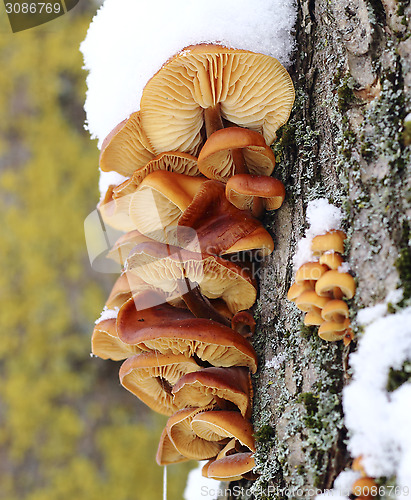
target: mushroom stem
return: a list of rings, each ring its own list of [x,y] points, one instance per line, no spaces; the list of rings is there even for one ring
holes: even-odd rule
[[[204,117],[207,139],[210,135],[218,130],[223,129],[224,127],[220,111],[220,105],[219,103],[214,106],[209,108],[204,109]]]
[[[183,278],[188,292],[181,295],[181,297],[187,306],[188,309],[198,318],[203,318],[212,320],[224,325],[231,327],[231,324],[229,320],[215,309],[207,298],[200,292],[198,285],[194,285],[188,278]],[[181,290],[183,283],[182,279],[179,285],[180,290]]]

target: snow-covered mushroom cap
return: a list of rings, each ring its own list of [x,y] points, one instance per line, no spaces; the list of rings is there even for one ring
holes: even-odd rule
[[[188,47],[170,60],[149,80],[143,91],[140,108],[142,123],[151,146],[156,153],[167,151],[181,151],[196,155],[203,144],[202,130],[204,123],[211,133],[215,131],[214,126],[209,124],[220,116],[234,124],[261,132],[268,146],[274,141],[276,130],[288,120],[294,100],[294,89],[290,76],[282,65],[275,59],[266,55],[209,44],[202,44]]]

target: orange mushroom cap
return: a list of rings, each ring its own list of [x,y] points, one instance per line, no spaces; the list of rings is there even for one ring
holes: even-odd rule
[[[210,135],[200,152],[198,160],[198,167],[202,174],[211,179],[226,182],[235,174],[251,173],[257,175],[267,176],[271,175],[275,165],[275,155],[271,149],[266,143],[263,136],[257,132],[243,128],[237,127],[230,127],[218,130]],[[242,171],[238,171],[238,160],[232,157],[236,154],[240,154],[243,165]]]
[[[245,174],[238,174],[231,177],[228,181],[226,187],[226,197],[231,203],[241,210],[249,209],[256,217],[262,214],[260,208],[261,204],[266,210],[277,210],[282,204],[285,197],[285,189],[283,183],[277,179],[269,177]]]
[[[322,235],[318,235],[313,238],[311,246],[311,249],[315,256],[316,255],[321,254],[328,251],[333,251],[341,254],[344,253],[344,242],[346,238],[346,234],[342,231],[338,230],[333,230]]]
[[[174,403],[180,406],[203,407],[211,405],[216,405],[222,409],[229,409],[230,404],[236,406],[240,411],[242,415],[250,419],[251,413],[251,407],[252,389],[250,377],[248,370],[242,367],[220,368],[211,367],[183,375],[175,384],[172,390],[174,397]]]
[[[330,270],[323,274],[317,281],[315,286],[315,290],[318,295],[323,296],[327,296],[335,290],[339,290],[344,297],[350,299],[354,296],[356,288],[354,278],[348,273],[341,273],[336,270]]]

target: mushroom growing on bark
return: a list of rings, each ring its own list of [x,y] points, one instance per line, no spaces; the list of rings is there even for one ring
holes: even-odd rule
[[[198,163],[198,167],[201,173],[208,178],[217,180],[225,183],[233,176],[237,174],[251,174],[263,176],[270,176],[273,171],[275,164],[275,155],[271,149],[266,143],[263,136],[257,132],[239,127],[230,127],[218,130],[211,134],[202,148],[199,154]]]
[[[276,130],[288,120],[294,99],[294,89],[290,76],[281,64],[272,57],[243,50],[232,49],[217,45],[202,44],[188,47],[170,59],[148,82],[143,90],[140,109],[142,124],[152,148],[157,154],[166,151],[181,151],[197,155],[204,141],[202,129],[205,125],[207,138],[215,131],[223,128],[223,119],[235,124],[261,133],[269,146],[275,138]]]
[[[135,170],[141,168],[145,165],[155,156],[151,149],[141,125],[141,117],[139,111],[130,115],[128,119],[124,120],[113,129],[103,142],[101,150],[99,163],[102,171],[115,171],[126,177],[131,176]]]

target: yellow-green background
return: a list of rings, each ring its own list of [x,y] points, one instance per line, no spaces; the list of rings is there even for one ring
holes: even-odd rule
[[[164,420],[148,410],[118,384],[119,363],[90,358],[90,338],[95,319],[99,316],[115,276],[99,274],[90,269],[85,247],[83,223],[98,201],[98,147],[83,129],[84,115],[82,108],[86,89],[82,58],[78,47],[97,8],[97,3],[83,0],[70,13],[44,26],[12,35],[2,3],[0,7],[0,377],[0,500],[154,500],[162,498],[162,469],[154,462],[157,443]],[[169,467],[169,499],[181,499],[188,465]]]

